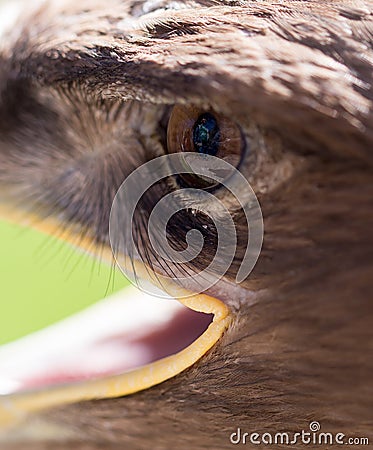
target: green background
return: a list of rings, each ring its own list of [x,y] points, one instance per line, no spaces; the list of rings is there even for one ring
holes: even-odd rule
[[[37,330],[68,316],[80,310],[127,285],[128,283],[120,272],[88,255],[57,239],[28,228],[0,221],[0,284],[0,345]]]

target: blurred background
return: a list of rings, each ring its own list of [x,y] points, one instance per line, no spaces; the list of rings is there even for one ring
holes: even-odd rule
[[[67,244],[40,232],[0,220],[0,345],[6,343],[49,325],[79,311],[125,286],[127,282],[121,273],[104,263],[97,261],[92,257],[77,250]],[[23,0],[0,0],[0,46],[2,41],[2,31],[10,29],[20,11]]]
[[[103,262],[98,261],[92,257],[57,239],[34,230],[0,220],[0,345],[6,343],[49,325],[70,315],[121,289],[128,284],[120,271]]]

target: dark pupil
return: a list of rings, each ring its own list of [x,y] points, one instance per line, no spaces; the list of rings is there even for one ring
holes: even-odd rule
[[[204,113],[198,117],[193,128],[193,140],[194,146],[196,151],[203,154],[207,154],[215,156],[218,150],[219,143],[220,137],[220,133],[218,125],[216,120],[212,114],[208,113]]]

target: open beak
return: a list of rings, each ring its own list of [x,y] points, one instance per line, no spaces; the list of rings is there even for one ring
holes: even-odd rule
[[[181,300],[177,301],[171,297],[161,299],[150,296],[131,287],[91,307],[87,310],[57,324],[0,348],[0,427],[9,432],[32,413],[66,404],[89,400],[124,396],[149,388],[175,376],[195,363],[218,341],[230,323],[229,310],[222,301],[204,294],[195,295],[191,292],[177,290]],[[74,242],[74,236],[67,231],[61,232],[60,224],[50,219],[42,221],[28,217],[26,224],[69,242]],[[2,210],[0,214],[19,222],[25,222],[24,217]],[[78,245],[86,250],[92,250],[92,241],[85,239]],[[111,251],[107,249],[103,259],[112,260]],[[167,290],[173,289],[171,279]]]

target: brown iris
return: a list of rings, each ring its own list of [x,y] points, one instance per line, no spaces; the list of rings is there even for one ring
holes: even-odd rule
[[[240,128],[231,119],[212,110],[204,110],[195,106],[190,106],[176,105],[172,110],[168,125],[167,134],[167,144],[169,153],[183,152],[195,152],[220,158],[228,162],[233,166],[237,168],[241,162],[244,146],[244,141]],[[205,178],[187,175],[182,177],[189,185],[204,187],[210,187],[215,184]]]

